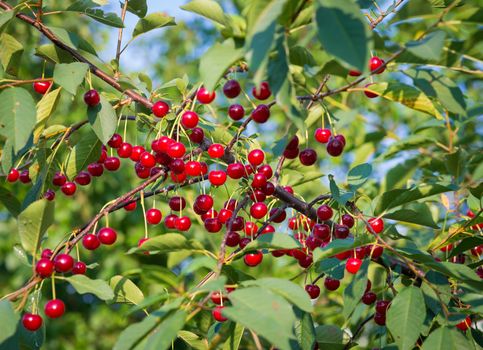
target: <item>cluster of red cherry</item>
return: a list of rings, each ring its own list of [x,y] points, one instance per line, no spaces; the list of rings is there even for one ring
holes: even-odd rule
[[[383,73],[385,70],[385,61],[377,56],[374,56],[370,59],[369,64],[369,68],[372,73],[379,74]],[[379,95],[375,93],[365,89],[364,94],[369,98],[375,98],[379,96]],[[350,70],[349,73],[350,76],[359,76],[362,74],[360,71],[354,70]],[[370,83],[365,85],[366,88],[373,84],[374,83]]]

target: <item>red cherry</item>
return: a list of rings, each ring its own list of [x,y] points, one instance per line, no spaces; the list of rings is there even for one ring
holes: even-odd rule
[[[364,94],[369,98],[377,98],[379,95],[378,94],[368,90],[364,90]],[[370,83],[365,85],[365,88],[369,87],[369,86],[374,84]]]
[[[386,300],[380,300],[376,302],[376,306],[375,307],[376,313],[382,314],[386,315],[385,314],[390,305],[390,301]]]
[[[161,211],[155,208],[151,208],[153,209],[149,209],[146,213],[146,219],[149,224],[156,225],[160,223],[162,218],[162,215]]]
[[[183,197],[177,196],[175,196],[171,198],[170,199],[168,203],[168,204],[172,211],[179,211],[183,210],[186,206],[186,201]]]
[[[212,102],[215,98],[216,97],[216,93],[214,91],[212,92],[209,91],[203,87],[202,87],[198,90],[197,95],[197,100],[202,104],[208,104]]]
[[[58,299],[52,299],[46,303],[44,310],[45,314],[50,318],[56,318],[60,317],[64,314],[65,310],[65,305],[62,300]]]
[[[7,176],[7,181],[13,183],[17,181],[20,175],[18,170],[14,168],[12,168]]]
[[[52,257],[53,253],[53,251],[52,250],[47,248],[48,249],[44,249],[41,253],[41,258],[51,259],[50,258]]]
[[[92,107],[98,105],[100,102],[100,96],[98,92],[94,89],[87,91],[84,95],[84,101],[87,105]]]
[[[211,301],[215,304],[220,305],[223,301],[227,299],[227,297],[222,295],[220,292],[215,292],[217,291],[213,292],[212,293],[210,297]]]
[[[87,267],[85,263],[81,261],[79,261],[75,263],[72,269],[72,273],[75,274],[80,274],[84,275],[86,273]]]
[[[201,174],[201,166],[199,162],[195,161],[189,161],[185,163],[185,170],[188,176],[193,176],[193,177],[202,175]]]
[[[167,152],[170,157],[175,158],[181,158],[185,154],[186,150],[185,146],[180,142],[175,142],[170,145],[169,146]]]
[[[49,201],[51,201],[55,199],[55,192],[53,190],[49,189],[44,193],[43,198],[44,198]]]
[[[151,169],[144,166],[139,162],[135,164],[134,168],[137,176],[142,179],[145,179],[149,177],[151,172],[150,170]]]
[[[119,148],[123,141],[121,136],[119,134],[115,133],[108,142],[108,145],[112,148]]]
[[[348,214],[344,214],[341,219],[342,223],[346,226],[350,228],[352,228],[353,227],[355,222],[353,217],[352,216]]]
[[[168,114],[169,110],[169,106],[166,102],[162,101],[156,101],[151,108],[151,110],[155,117],[160,118],[162,118]]]
[[[298,262],[301,267],[306,268],[307,268],[312,264],[313,260],[311,256],[305,255],[302,258],[298,259]]]
[[[102,164],[98,163],[92,163],[88,165],[87,170],[90,175],[96,177],[98,177],[102,175],[104,171],[104,168]]]
[[[257,226],[254,222],[248,221],[245,224],[245,226],[244,231],[246,235],[250,236],[254,235],[257,232],[258,228]]]
[[[229,80],[224,84],[223,88],[223,92],[227,98],[235,98],[239,95],[241,91],[241,87],[238,81],[236,80]]]
[[[204,223],[207,219],[216,218],[218,217],[218,212],[214,209],[212,208],[207,211],[204,211],[200,209],[195,205],[194,206],[194,211],[199,215],[201,215],[201,218]],[[200,214],[197,213],[202,213]]]
[[[328,143],[326,148],[329,155],[336,157],[343,153],[344,145],[339,139],[335,138],[331,138]]]
[[[376,301],[377,297],[377,296],[374,292],[368,291],[367,293],[366,291],[362,297],[362,302],[367,305],[371,305]]]
[[[306,166],[310,166],[314,164],[317,160],[317,154],[314,149],[308,148],[300,152],[299,157],[300,162],[304,165]]]
[[[327,129],[317,128],[314,135],[315,139],[320,143],[324,144],[328,142],[330,138],[331,134],[331,133],[330,129]]]
[[[21,172],[19,176],[20,182],[26,184],[31,182],[31,180],[29,176],[29,170],[25,170]]]
[[[224,148],[221,144],[220,144],[214,143],[216,144],[212,144],[209,146],[207,151],[209,156],[212,158],[219,158],[223,157],[225,149]]]
[[[285,158],[290,159],[296,159],[299,154],[299,149],[297,148],[295,149],[285,149],[283,155]]]
[[[235,231],[238,231],[243,229],[245,225],[245,221],[243,217],[239,216],[238,216],[234,218],[232,222],[231,229]]]
[[[164,225],[169,229],[174,229],[175,227],[175,223],[179,216],[172,214],[165,216]]]
[[[292,150],[298,149],[299,144],[299,140],[298,136],[295,135],[289,142],[286,147],[285,149]]]
[[[77,188],[75,183],[71,182],[66,182],[65,184],[61,186],[61,190],[66,196],[70,196],[74,194],[76,192],[76,188]]]
[[[96,235],[92,234],[88,234],[83,237],[82,243],[85,248],[89,250],[93,250],[97,249],[100,245],[101,243]]]
[[[135,210],[137,206],[137,202],[135,201],[129,202],[129,200],[125,201],[129,203],[125,204],[124,209],[127,211],[133,211]]]
[[[362,264],[362,260],[355,258],[349,258],[346,263],[346,269],[349,273],[354,274],[356,274],[359,270]]]
[[[265,155],[263,151],[259,149],[255,149],[251,151],[250,151],[248,155],[248,160],[251,165],[255,167],[256,167],[261,164],[262,164],[265,158]]]
[[[52,181],[53,185],[57,186],[61,186],[65,184],[67,180],[66,176],[59,172],[57,172],[54,176]]]
[[[376,74],[380,74],[385,71],[385,67],[381,68],[380,67],[386,62],[380,58],[376,56],[375,56],[371,58],[369,62],[369,67],[370,71],[376,73]]]
[[[257,89],[257,87],[253,87],[252,90],[252,94],[256,99],[260,100],[264,100],[268,99],[271,95],[271,91],[268,83],[264,81],[264,83],[263,81]]]
[[[218,305],[213,309],[212,314],[214,319],[219,322],[224,322],[228,319],[222,315],[222,311],[224,307],[225,306]]]
[[[201,169],[201,173],[202,175],[206,175],[208,172],[208,167],[206,163],[204,162],[200,162]]]
[[[262,218],[266,215],[268,210],[266,205],[262,202],[257,202],[252,205],[250,209],[250,214],[253,218],[257,219],[261,219]]]
[[[261,104],[260,106],[259,104],[251,114],[251,119],[258,123],[264,123],[269,119],[270,115],[270,110],[268,106],[267,105]]]
[[[101,151],[101,154],[97,162],[103,164],[105,161],[107,157],[107,151],[104,145],[101,147],[103,147]]]
[[[348,74],[350,75],[348,76],[359,76],[363,73],[357,70],[350,70]]]
[[[50,81],[39,81],[33,83],[33,87],[36,92],[43,95],[47,92],[52,85],[52,82]]]
[[[55,257],[54,262],[55,270],[58,272],[63,273],[68,272],[73,269],[74,264],[74,260],[71,255],[65,254],[60,254]]]
[[[252,187],[258,189],[264,187],[267,182],[266,176],[265,175],[261,173],[258,173],[254,175],[252,183]]]
[[[211,218],[207,218],[204,222],[204,226],[207,231],[211,233],[215,233],[220,231],[222,228],[222,224],[217,217],[213,217]]]
[[[317,209],[317,215],[320,220],[324,221],[328,220],[332,217],[333,213],[333,211],[331,207],[327,205],[324,204]]]
[[[375,313],[374,318],[374,322],[379,325],[382,326],[384,326],[386,323],[386,316],[385,314]]]
[[[218,215],[218,217],[221,223],[224,224],[228,222],[228,221],[231,217],[233,213],[232,211],[224,208],[222,209],[221,209]]]
[[[154,156],[150,153],[146,151],[142,153],[140,157],[140,162],[143,166],[147,168],[151,168],[155,166],[156,164],[156,160]]]
[[[374,260],[378,259],[383,253],[384,250],[382,246],[376,245],[369,245],[365,247],[366,251],[366,255],[370,257]]]
[[[346,144],[346,140],[345,138],[342,134],[339,134],[334,137],[336,139],[343,144],[343,146],[344,148]]]
[[[464,320],[456,325],[456,327],[462,331],[466,331],[469,327],[470,328],[472,322],[470,316],[467,316]]]
[[[212,172],[211,170],[208,176],[210,183],[214,186],[219,186],[223,185],[226,181],[227,176],[225,172],[221,170],[213,170]]]
[[[109,171],[114,171],[118,170],[120,166],[120,162],[119,158],[115,157],[107,157],[104,163],[104,167]]]
[[[145,151],[145,148],[142,146],[137,145],[137,146],[132,147],[131,156],[130,154],[130,159],[134,161],[139,161],[141,156]]]
[[[204,138],[204,130],[198,127],[194,127],[196,128],[193,128],[189,137],[192,142],[200,144],[203,142]]]
[[[91,183],[91,177],[89,173],[84,171],[82,171],[78,173],[74,180],[75,180],[76,183],[82,186],[85,186]]]
[[[41,258],[36,264],[36,272],[39,276],[43,278],[47,278],[51,276],[54,271],[54,263],[50,260],[47,258]]]
[[[240,240],[239,247],[240,249],[244,249],[251,241],[251,239],[247,237],[245,237]]]
[[[348,237],[350,232],[348,227],[344,225],[340,225],[336,224],[334,227],[334,236],[339,239],[344,239]]]
[[[316,248],[321,246],[322,242],[322,241],[312,235],[309,235],[306,239],[305,243],[307,247],[311,251],[312,251]]]
[[[272,208],[270,211],[270,217],[273,217],[272,221],[276,223],[280,223],[284,221],[285,220],[287,215],[286,214],[285,210],[281,208]]]
[[[191,221],[189,217],[185,216],[181,217],[176,218],[175,223],[175,228],[180,231],[188,231],[191,226]]]
[[[227,173],[230,178],[234,179],[238,179],[242,178],[245,174],[245,168],[243,164],[239,163],[231,163],[233,164],[229,164],[227,168]]]
[[[185,164],[183,160],[179,158],[175,159],[169,164],[169,166],[170,170],[176,174],[180,174],[185,172]]]
[[[334,291],[338,289],[340,285],[340,281],[338,279],[334,279],[330,277],[326,277],[324,281],[324,285],[326,289],[330,291]]]
[[[185,172],[178,174],[171,172],[170,176],[172,181],[175,183],[182,183],[186,181],[187,175]]]
[[[244,261],[246,265],[250,267],[254,267],[258,265],[262,262],[263,258],[263,253],[260,251],[254,251],[256,252],[251,252],[244,255]]]
[[[230,118],[236,121],[240,120],[244,117],[245,113],[245,111],[243,107],[241,105],[237,104],[232,104],[228,109],[228,114]]]
[[[187,129],[191,129],[195,128],[198,124],[199,120],[198,114],[192,111],[188,111],[184,112],[181,118],[181,123],[183,127]]]
[[[329,226],[325,224],[318,224],[314,225],[312,233],[315,237],[323,241],[326,241],[331,238],[330,237],[331,231]]]
[[[211,196],[206,194],[201,194],[203,195],[199,195],[196,199],[194,205],[199,206],[197,207],[203,211],[207,211],[210,210],[213,206],[214,202],[212,197]]]
[[[43,320],[41,316],[37,314],[27,313],[25,313],[22,317],[22,323],[25,329],[26,329],[30,331],[35,331],[37,330],[42,326]]]
[[[265,195],[270,196],[274,194],[276,189],[274,184],[271,182],[267,181],[265,185],[263,186],[261,190]]]
[[[107,227],[100,229],[97,234],[97,237],[100,242],[101,243],[105,245],[111,245],[115,242],[117,238],[117,234],[115,230],[111,228]]]
[[[235,231],[231,231],[227,233],[225,240],[227,246],[232,247],[237,247],[240,242],[241,238],[239,234]]]
[[[319,297],[320,293],[320,289],[317,285],[311,284],[307,285],[305,287],[306,292],[307,292],[311,299],[315,299]]]
[[[372,229],[373,232],[377,234],[383,231],[384,229],[384,223],[382,219],[380,218],[372,218],[368,220],[369,227],[370,226]],[[372,233],[369,229],[367,230]]]
[[[128,158],[131,156],[132,152],[132,146],[130,143],[124,142],[117,148],[117,153],[120,158]]]

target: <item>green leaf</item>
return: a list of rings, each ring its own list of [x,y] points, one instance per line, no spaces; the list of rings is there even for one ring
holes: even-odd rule
[[[0,62],[5,72],[16,77],[20,66],[19,62],[20,62],[24,50],[22,44],[16,40],[13,36],[5,33],[0,35],[0,45],[2,48],[0,51]]]
[[[0,33],[4,28],[14,16],[14,11],[12,10],[8,11],[4,11],[0,13]]]
[[[251,280],[243,282],[243,286],[258,286],[271,291],[286,298],[290,302],[295,305],[300,309],[307,312],[313,312],[313,307],[311,301],[308,295],[303,288],[296,284],[290,281],[284,279],[276,278],[262,278],[255,280]]]
[[[113,350],[129,350],[134,349],[137,344],[144,338],[155,328],[158,323],[158,317],[151,315],[145,318],[140,322],[131,324],[125,329],[121,333],[115,345],[114,346]]]
[[[400,83],[375,83],[363,89],[372,92],[386,99],[400,103],[410,108],[433,116],[442,121],[443,117],[435,107],[431,100],[423,92],[418,89],[408,85]]]
[[[316,248],[313,252],[313,259],[314,263],[319,261],[333,256],[339,253],[341,253],[359,246],[355,241],[348,239],[335,239],[323,248]]]
[[[109,284],[114,293],[114,297],[112,302],[119,303],[131,303],[136,305],[140,303],[144,300],[144,296],[141,290],[131,280],[126,277],[120,275],[116,275],[110,279]]]
[[[206,340],[191,332],[183,330],[182,330],[177,333],[178,338],[182,339],[185,342],[190,346],[190,348],[197,350],[208,350],[208,344]]]
[[[421,184],[416,187],[409,189],[395,189],[384,193],[379,199],[376,207],[374,211],[374,215],[379,215],[385,211],[389,209],[397,207],[401,205],[438,194],[454,190],[453,186],[449,186],[438,184]]]
[[[268,341],[282,350],[288,350],[293,348],[290,345],[295,338],[293,328],[296,318],[291,305],[282,297],[266,289],[258,287],[250,287],[248,288],[238,289],[230,294],[230,298],[231,306],[227,306],[223,309],[222,314],[232,320],[246,327],[254,330],[259,335],[267,339]]]
[[[99,299],[104,300],[112,300],[115,296],[110,286],[104,280],[98,279],[91,279],[84,275],[73,275],[65,278],[79,294],[83,294],[90,293],[96,295]]]
[[[11,214],[16,217],[20,212],[21,210],[21,205],[19,201],[14,194],[9,191],[3,187],[0,186],[0,201]]]
[[[471,237],[468,237],[462,240],[457,246],[452,249],[448,257],[449,258],[450,258],[457,255],[469,250],[480,245],[483,245],[483,237],[479,236],[475,236]]]
[[[60,27],[56,27],[48,26],[47,28],[51,31],[64,43],[69,47],[87,52],[97,57],[97,53],[94,47],[87,41],[73,32]]]
[[[54,82],[63,87],[65,90],[74,95],[76,94],[78,86],[83,82],[89,68],[89,67],[86,63],[76,62],[66,64],[59,64],[55,65],[53,77],[54,78]]]
[[[453,327],[449,328],[449,327],[442,326],[432,332],[424,342],[421,350],[432,350],[436,349],[441,350],[469,349],[472,348],[468,341],[463,334]]]
[[[415,41],[411,41],[406,44],[406,49],[412,54],[416,56],[424,59],[438,61],[441,57],[443,48],[446,35],[444,31],[435,31],[425,36],[423,39]]]
[[[102,95],[100,95],[100,103],[94,107],[89,106],[87,111],[89,123],[90,123],[94,131],[99,139],[103,144],[107,144],[107,143],[115,132],[117,125],[117,119],[116,112],[106,98]]]
[[[357,166],[349,170],[347,177],[347,182],[351,190],[354,191],[365,183],[372,174],[372,165],[365,163]]]
[[[184,326],[187,314],[184,310],[179,310],[164,319],[159,326],[156,327],[151,336],[147,339],[146,346],[143,348],[146,350],[164,350],[172,347],[172,341],[176,339],[177,334]]]
[[[392,157],[402,151],[415,149],[429,145],[433,144],[437,141],[434,138],[419,134],[411,135],[401,140],[395,142],[391,144],[388,148],[381,156],[382,158],[387,159]],[[418,164],[418,160],[411,164],[413,165]]]
[[[98,160],[100,156],[102,144],[95,133],[91,131],[80,139],[80,141],[75,145],[70,154],[65,168],[65,174],[69,179],[73,179],[81,170],[86,169],[87,165]]]
[[[222,349],[225,350],[238,350],[245,328],[245,327],[238,323],[232,323],[230,327],[230,333],[228,338],[225,342]]]
[[[268,248],[273,249],[292,249],[301,247],[300,243],[291,236],[287,234],[277,233],[270,233],[261,235],[255,240],[251,242],[246,246],[245,251],[256,249]]]
[[[297,312],[297,320],[295,326],[295,331],[299,345],[301,350],[313,350],[314,348],[316,337],[315,339],[315,334],[314,323],[312,319],[311,314],[307,312]]]
[[[335,0],[318,0],[316,3],[317,6],[315,15],[318,37],[325,50],[336,58],[361,71],[367,70],[367,62],[369,61],[370,51],[372,44],[372,38],[367,21],[363,16],[359,7],[354,0],[347,0],[343,1]]]
[[[37,123],[34,132],[34,143],[37,143],[39,138],[41,135],[49,118],[55,109],[60,96],[61,88],[58,88],[44,95],[41,100],[37,104],[37,111],[36,115]]]
[[[465,282],[475,288],[479,289],[483,289],[483,283],[476,273],[471,268],[466,265],[459,264],[455,264],[450,262],[438,262],[433,260],[431,261],[425,261],[423,264],[445,275],[453,278],[461,282]]]
[[[462,92],[458,85],[443,72],[438,72],[440,71],[417,69],[419,70],[409,70],[404,73],[408,75],[413,79],[415,86],[422,90],[428,97],[434,98],[445,108],[449,111],[456,114],[465,115],[467,106]]]
[[[195,250],[201,250],[204,248],[200,242],[193,239],[188,239],[183,235],[175,233],[167,233],[162,235],[161,235],[150,238],[144,242],[142,246],[137,248],[133,248],[127,253],[129,254],[137,252],[145,252],[149,250],[150,254],[163,253],[186,250],[190,251]]]
[[[127,10],[141,18],[146,16],[148,9],[147,5],[146,0],[129,0]],[[121,5],[124,6],[124,5],[125,4]]]
[[[35,104],[31,95],[23,88],[14,87],[6,89],[0,94],[0,134],[6,137],[13,147],[15,153],[19,152],[27,143],[32,133],[36,121]],[[8,149],[5,145],[4,152]]]
[[[415,344],[419,337],[426,315],[426,309],[423,294],[420,288],[412,286],[410,286],[401,290],[392,301],[391,306],[387,313],[387,326],[394,338],[397,344],[399,349],[406,350],[413,349]]]
[[[140,18],[136,25],[132,34],[133,38],[142,34],[158,28],[160,28],[168,26],[172,26],[176,25],[175,19],[160,12],[156,12],[150,14],[143,18]]]
[[[316,335],[316,339],[320,349],[341,350],[344,348],[343,339],[344,332],[338,327],[334,325],[320,325],[315,328]]]
[[[228,39],[221,43],[215,43],[201,58],[199,71],[201,76],[201,80],[208,91],[212,91],[215,89],[216,85],[219,80],[231,66],[243,57],[243,48],[237,48],[233,39]]]
[[[350,316],[356,307],[360,302],[366,288],[368,276],[367,272],[370,260],[365,259],[363,262],[359,271],[353,277],[353,279],[349,285],[345,289],[343,295],[343,314],[346,319]]]
[[[194,0],[180,7],[180,8],[186,11],[192,12],[207,18],[224,26],[229,22],[222,8],[216,1],[210,0]]]
[[[11,303],[7,300],[2,300],[0,303],[0,321],[2,325],[2,332],[0,332],[0,344],[10,337],[16,333],[17,326],[19,319],[19,314],[15,312],[13,308]]]
[[[90,17],[99,22],[113,27],[120,28],[124,27],[122,19],[118,17],[115,13],[106,13],[102,10],[95,7],[99,5],[88,0],[79,0],[74,3],[65,10],[68,11],[83,13]]]
[[[54,221],[55,203],[54,201],[49,201],[42,199],[31,204],[23,211],[18,216],[18,229],[22,246],[25,250],[34,256],[39,248],[42,240],[43,236],[49,227]]]
[[[416,203],[418,204],[417,208],[420,210],[406,209],[401,209],[397,211],[383,215],[383,217],[388,219],[410,223],[416,224],[433,228],[438,229],[439,227],[434,221],[431,215],[431,212],[428,206],[423,203]]]

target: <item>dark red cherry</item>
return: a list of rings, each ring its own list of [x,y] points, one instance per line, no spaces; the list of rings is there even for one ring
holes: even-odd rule
[[[239,247],[240,249],[244,249],[251,241],[251,239],[247,237],[245,237],[240,240]]]
[[[283,153],[283,156],[288,159],[296,159],[299,154],[299,149],[297,148],[293,149],[285,149]]]
[[[330,277],[326,277],[324,281],[324,285],[326,289],[330,291],[334,291],[338,289],[340,285],[340,281],[338,279],[334,279]]]
[[[55,199],[55,192],[53,190],[49,189],[44,193],[43,198],[44,198],[49,201],[51,201]]]
[[[350,228],[352,228],[353,227],[355,222],[353,217],[352,216],[348,214],[344,214],[341,219],[342,223],[346,226]]]
[[[24,328],[30,331],[35,331],[39,329],[42,326],[43,320],[41,316],[37,314],[27,313],[25,313],[22,317],[22,324]]]
[[[24,183],[25,184],[30,183],[31,181],[29,174],[29,170],[25,170],[20,173],[19,178],[20,182]]]
[[[386,313],[388,308],[389,308],[391,302],[388,300],[380,300],[376,302],[376,304],[375,309],[377,313],[384,314]]]
[[[329,155],[336,157],[343,153],[344,145],[339,139],[335,138],[331,138],[328,143],[326,148]]]
[[[116,133],[115,133],[108,142],[108,145],[112,148],[119,148],[123,141],[122,136]]]
[[[61,190],[66,196],[70,196],[74,194],[76,192],[76,188],[77,188],[76,184],[72,182],[67,182],[63,185],[61,186]]]
[[[251,114],[251,119],[258,123],[264,123],[269,119],[270,115],[270,110],[268,106],[267,105],[261,104],[260,106],[259,104]]]
[[[98,163],[92,163],[88,165],[87,170],[90,175],[96,177],[98,177],[102,175],[104,171],[104,168],[102,164]]]
[[[166,102],[162,101],[156,101],[151,108],[151,110],[155,117],[160,118],[162,118],[168,114],[169,110],[169,106]]]
[[[199,144],[202,143],[202,142],[204,138],[204,130],[198,127],[194,127],[196,128],[193,128],[189,136],[190,140],[195,143]]]
[[[244,117],[245,113],[245,111],[243,107],[241,105],[237,104],[232,104],[228,109],[228,114],[230,118],[236,121],[240,120]]]
[[[74,265],[72,269],[72,273],[75,274],[80,274],[84,275],[86,273],[87,267],[85,263],[81,261],[78,261],[74,263]]]
[[[379,325],[382,326],[384,326],[386,323],[386,316],[385,314],[375,313],[374,318],[374,322]]]
[[[262,173],[258,173],[253,176],[252,184],[251,184],[253,188],[260,189],[266,185],[267,181],[267,180],[266,176]]]
[[[84,101],[87,105],[92,107],[98,105],[100,102],[100,96],[96,89],[91,89],[84,94]]]
[[[240,236],[236,231],[231,231],[227,233],[225,239],[226,245],[230,247],[235,247],[239,245],[241,237]]]
[[[366,89],[365,91],[364,89],[364,94],[369,98],[377,98],[379,95],[378,94],[373,92]],[[367,88],[371,85],[373,85],[373,83],[370,83],[365,85],[365,88]]]
[[[323,205],[321,205],[317,210],[317,216],[320,220],[324,221],[328,220],[332,217],[333,213],[333,211],[331,207],[325,204]]]
[[[206,89],[203,87],[202,87],[198,90],[197,95],[197,100],[202,104],[208,104],[212,102],[215,98],[216,97],[216,93],[213,91],[211,92]]]
[[[334,228],[334,236],[339,239],[344,239],[348,237],[350,232],[348,227],[344,225],[340,225],[336,224]]]
[[[47,278],[51,276],[54,271],[55,266],[53,262],[47,258],[41,258],[36,264],[36,272],[39,276],[43,278]]]
[[[75,182],[80,185],[83,186],[89,185],[91,181],[91,177],[89,173],[85,171],[80,171],[75,178]]]
[[[210,210],[213,206],[214,202],[212,197],[209,195],[205,194],[201,194],[196,198],[195,203],[202,211],[206,211]]]
[[[319,297],[320,293],[320,289],[317,285],[311,284],[307,285],[305,287],[306,292],[307,292],[311,299],[315,299]]]
[[[59,172],[57,172],[54,176],[52,181],[53,185],[57,186],[61,186],[65,184],[67,180],[66,176]]]
[[[264,81],[264,82],[261,83],[259,87],[253,87],[252,90],[252,94],[256,99],[260,100],[264,100],[268,99],[271,95],[271,91],[268,83]]]
[[[65,310],[65,305],[62,300],[58,299],[53,299],[49,301],[45,304],[44,310],[45,314],[50,318],[58,318],[62,316],[64,314]]]
[[[281,208],[272,208],[270,211],[270,217],[273,217],[272,221],[276,223],[280,223],[284,221],[285,220],[287,215],[286,214],[285,210]]]
[[[331,231],[330,226],[329,226],[325,224],[315,224],[312,232],[315,237],[323,241],[327,241],[330,239],[330,235]]]
[[[186,201],[183,197],[177,196],[173,196],[175,197],[171,197],[168,203],[169,207],[174,211],[178,211],[183,210],[186,206]]]
[[[58,272],[63,273],[71,271],[74,265],[74,259],[68,254],[60,254],[55,257],[54,262],[55,270]]]
[[[119,158],[115,157],[107,157],[104,163],[104,167],[109,171],[114,171],[118,170],[120,166],[120,162]]]
[[[224,84],[223,88],[223,92],[227,98],[235,98],[239,95],[241,91],[241,87],[238,81],[236,80],[229,80]]]
[[[359,76],[363,73],[357,70],[350,70],[348,74],[350,75],[348,76]]]
[[[211,233],[215,233],[220,231],[221,230],[223,226],[222,224],[217,217],[213,217],[211,218],[207,218],[204,222],[204,226],[207,231]]]
[[[102,244],[107,245],[111,245],[115,242],[117,238],[117,234],[115,230],[111,228],[107,227],[100,229],[97,234],[97,237]]]
[[[245,174],[245,168],[243,164],[239,163],[231,163],[233,164],[229,164],[227,168],[227,174],[230,178],[234,179],[238,179],[242,178]]]
[[[95,234],[88,234],[83,237],[82,243],[85,248],[89,250],[93,250],[97,249],[100,245],[101,243]]]
[[[367,305],[371,305],[376,301],[377,297],[377,296],[374,292],[368,291],[367,293],[366,291],[362,297],[362,302]]]
[[[307,166],[313,165],[317,160],[317,154],[314,149],[308,148],[300,152],[299,157],[300,162],[304,165]]]

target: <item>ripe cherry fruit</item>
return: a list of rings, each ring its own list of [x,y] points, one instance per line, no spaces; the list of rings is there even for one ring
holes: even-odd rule
[[[36,267],[36,272],[39,276],[43,278],[47,278],[51,276],[54,271],[54,263],[50,260],[47,258],[42,258],[37,262]]]
[[[216,97],[216,93],[213,91],[211,92],[206,89],[203,87],[202,87],[198,90],[197,95],[197,100],[202,104],[208,104],[212,102],[215,98]]]
[[[181,118],[181,122],[182,126],[186,129],[191,129],[195,128],[198,124],[199,120],[199,118],[197,113],[192,111],[187,111],[185,112],[184,112]]]
[[[265,203],[261,202],[257,202],[252,205],[250,209],[250,214],[253,218],[258,219],[260,219],[264,217],[267,213],[268,209]]]
[[[65,182],[61,187],[61,191],[67,196],[71,196],[76,192],[76,188],[77,188],[76,184],[72,182]]]
[[[256,167],[257,166],[263,163],[264,159],[265,159],[265,155],[263,151],[259,149],[255,149],[251,151],[250,151],[248,155],[248,160],[251,165]]]
[[[155,117],[160,118],[162,118],[168,114],[169,110],[169,106],[166,102],[162,101],[156,101],[151,108],[151,110]]]
[[[212,314],[214,319],[219,322],[224,322],[228,319],[222,315],[222,311],[224,307],[225,306],[218,305],[213,309]]]
[[[244,261],[246,265],[250,267],[254,267],[258,265],[262,262],[263,258],[263,253],[260,251],[254,251],[256,252],[251,252],[244,255]]]
[[[307,292],[311,299],[315,299],[319,297],[320,293],[320,289],[317,285],[311,284],[307,285],[305,287],[306,292]]]
[[[68,254],[60,254],[56,256],[54,260],[55,270],[60,273],[64,273],[68,272],[73,269],[74,263],[74,259]]]
[[[306,166],[310,166],[314,164],[316,162],[317,158],[317,154],[314,149],[308,148],[307,148],[302,151],[301,151],[299,155],[299,159],[302,164]]]
[[[219,186],[223,185],[226,181],[227,176],[225,172],[222,170],[213,170],[212,172],[211,170],[208,176],[210,183],[214,186]]]
[[[379,96],[378,94],[368,90],[364,90],[364,94],[369,98],[375,98]],[[371,83],[365,85],[365,88],[367,88],[371,85],[374,85]]]
[[[330,129],[326,129],[318,128],[315,131],[315,132],[314,136],[317,142],[324,144],[328,142],[330,138],[331,134],[331,133]]]
[[[366,291],[362,297],[362,302],[367,305],[371,305],[376,301],[377,297],[377,296],[374,292],[368,291],[367,293]]]
[[[43,320],[41,316],[37,314],[27,313],[25,313],[22,317],[22,324],[24,328],[30,331],[35,331],[39,329],[42,326]]]
[[[344,143],[339,139],[335,137],[329,140],[326,147],[328,154],[334,157],[336,157],[342,154],[344,147]]]
[[[86,273],[87,267],[85,263],[81,261],[76,261],[72,269],[72,273],[75,274],[80,274],[84,275]]]
[[[91,89],[84,94],[84,101],[87,105],[92,107],[98,105],[100,102],[100,96],[96,89]]]
[[[384,223],[382,219],[380,218],[372,218],[368,220],[368,223],[373,232],[377,234],[384,230]],[[372,233],[369,229],[368,227],[368,231]]]
[[[383,59],[382,59],[377,56],[375,56],[371,58],[369,62],[369,67],[370,71],[376,73],[376,74],[380,74],[385,71],[385,67],[381,68],[384,64],[385,63]]]
[[[241,105],[237,104],[232,104],[228,109],[228,114],[230,118],[236,121],[240,120],[244,117],[245,113],[245,111],[243,107]]]
[[[264,81],[264,82],[261,83],[259,87],[253,87],[252,89],[252,93],[255,98],[259,100],[265,100],[269,98],[271,94],[271,91],[268,83]]]
[[[321,205],[317,210],[317,216],[320,220],[324,221],[328,220],[332,217],[333,213],[333,211],[331,207],[325,204],[323,205]]]
[[[223,88],[223,92],[227,98],[235,98],[239,95],[241,91],[241,87],[238,81],[236,80],[229,80],[224,84]]]
[[[456,325],[456,327],[462,331],[466,331],[471,325],[471,320],[470,316],[467,316],[464,320]]]
[[[330,291],[334,291],[338,289],[340,285],[340,281],[337,279],[332,278],[330,277],[326,277],[324,281],[324,285],[326,289]]]
[[[354,274],[356,274],[359,270],[362,264],[362,260],[355,258],[349,258],[346,263],[346,269],[349,273]]]
[[[19,171],[17,169],[13,168],[12,168],[7,176],[7,181],[13,183],[17,181],[20,175]]]
[[[117,234],[115,230],[111,228],[107,227],[99,230],[97,234],[97,237],[102,244],[107,245],[111,245],[115,242],[117,238]]]
[[[52,82],[50,81],[39,81],[33,83],[33,87],[36,92],[43,95],[48,91],[52,84]]]
[[[161,211],[155,208],[151,208],[153,209],[149,209],[146,213],[146,219],[149,224],[155,225],[159,224],[162,218],[162,214]]]
[[[58,299],[52,299],[46,303],[44,310],[45,314],[50,318],[58,318],[62,316],[64,314],[65,310],[65,305],[62,300]]]
[[[225,149],[224,148],[221,144],[215,143],[209,146],[207,151],[209,156],[214,159],[223,157]]]
[[[251,114],[251,119],[258,123],[264,123],[269,119],[270,115],[270,110],[268,106],[263,104],[261,104],[256,107]]]

